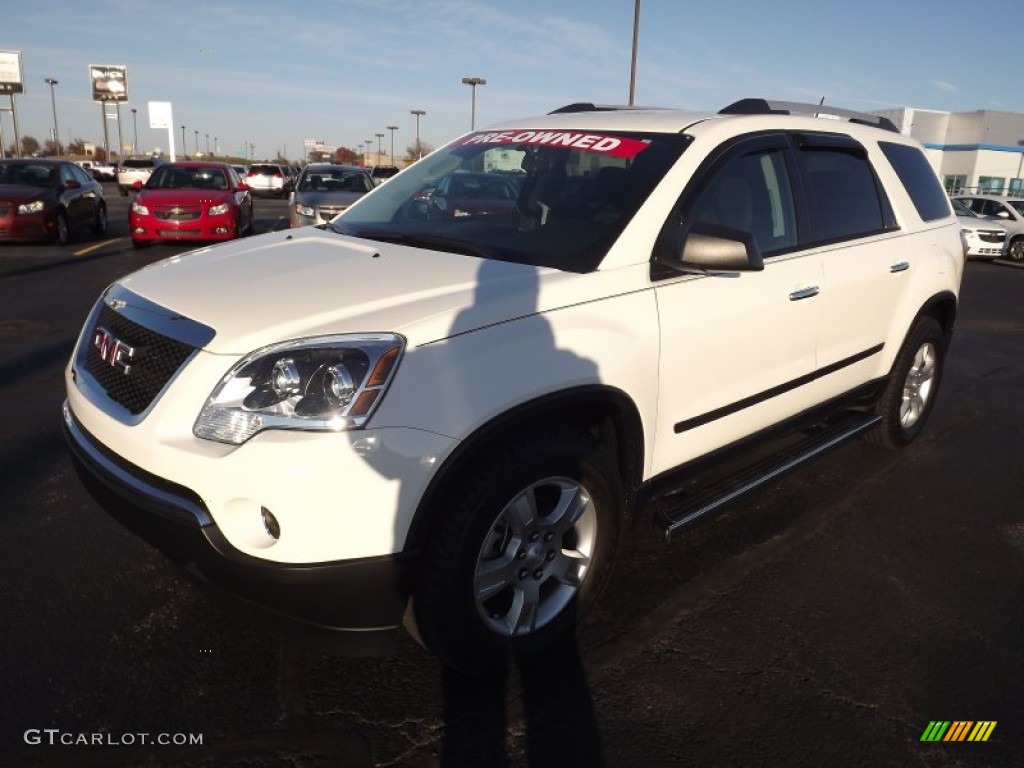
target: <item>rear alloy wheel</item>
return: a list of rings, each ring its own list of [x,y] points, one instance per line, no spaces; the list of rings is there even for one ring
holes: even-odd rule
[[[453,493],[441,503],[435,538],[429,542],[413,602],[417,628],[426,646],[450,668],[475,677],[502,673],[507,655],[543,657],[574,631],[581,610],[596,596],[609,574],[618,533],[622,496],[617,467],[606,450],[587,431],[555,427],[533,433],[491,454],[491,458],[468,468],[457,481]]]
[[[899,448],[910,444],[922,431],[933,407],[942,377],[946,351],[946,338],[938,322],[932,317],[924,316],[919,319],[908,336],[896,359],[888,382],[876,405],[876,412],[883,421],[867,435],[868,441],[886,448]]]

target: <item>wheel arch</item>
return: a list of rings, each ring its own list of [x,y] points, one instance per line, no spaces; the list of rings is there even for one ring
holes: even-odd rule
[[[492,445],[513,435],[545,424],[560,423],[587,430],[610,451],[619,470],[625,495],[622,506],[629,513],[643,474],[645,449],[643,426],[637,406],[627,394],[616,388],[598,385],[590,385],[552,393],[516,406],[481,425],[458,445],[434,475],[418,504],[405,541],[404,551],[408,553],[421,551],[434,522],[442,512],[438,503],[475,455]]]
[[[952,337],[958,310],[958,303],[957,296],[951,291],[942,291],[929,298],[922,306],[913,320],[909,327],[913,328],[921,316],[931,316],[939,323],[943,330],[948,344]]]

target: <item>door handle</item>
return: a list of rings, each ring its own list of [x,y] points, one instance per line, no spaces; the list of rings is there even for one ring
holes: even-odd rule
[[[819,286],[811,286],[809,287],[797,290],[789,294],[789,299],[792,301],[798,301],[816,296],[820,291]]]
[[[890,273],[896,273],[908,270],[910,267],[910,263],[905,261],[894,264],[890,266]]]

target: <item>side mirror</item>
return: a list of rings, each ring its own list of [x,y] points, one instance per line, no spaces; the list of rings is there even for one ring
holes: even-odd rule
[[[240,181],[237,187],[238,190],[243,191],[249,191],[250,189],[249,185],[242,181]]]
[[[143,186],[142,182],[138,180],[136,180],[132,185],[132,189],[137,190],[135,191],[140,190]]]
[[[719,272],[741,272],[762,271],[764,267],[762,255],[751,233],[707,222],[696,222],[685,231],[677,258],[661,261],[676,272],[704,274]]]
[[[77,189],[81,187],[81,183],[76,180],[73,179],[65,181],[63,185],[65,189]]]

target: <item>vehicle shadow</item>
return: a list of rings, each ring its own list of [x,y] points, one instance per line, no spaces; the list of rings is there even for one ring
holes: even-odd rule
[[[600,768],[605,764],[596,714],[576,638],[568,638],[541,658],[514,658],[509,660],[507,676],[492,681],[470,678],[442,666],[443,731],[440,749],[441,768],[498,767],[521,763],[516,758],[521,754],[530,768],[570,768],[574,766]]]

